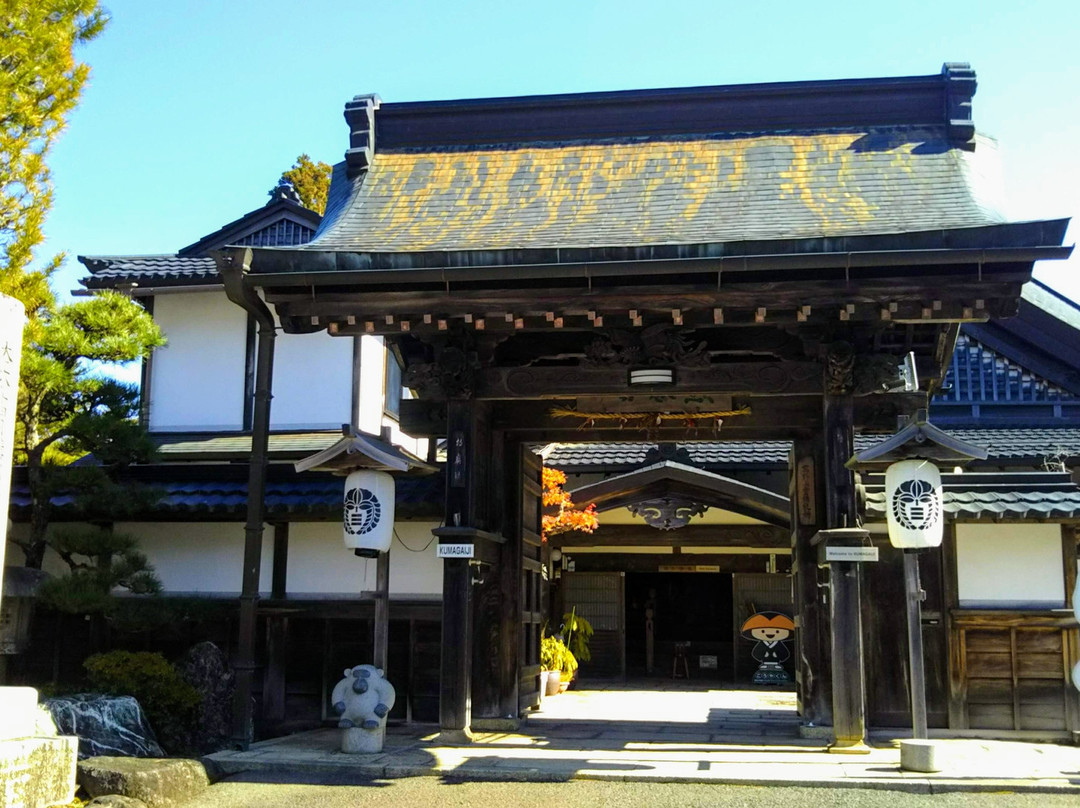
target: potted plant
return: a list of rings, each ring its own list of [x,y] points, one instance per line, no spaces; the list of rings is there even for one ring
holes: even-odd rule
[[[594,633],[593,627],[584,617],[576,615],[576,606],[568,613],[564,614],[562,632],[567,646],[577,662],[587,662],[591,660],[591,653],[589,647],[589,643]]]
[[[565,690],[569,684],[571,676],[577,667],[577,662],[563,641],[557,636],[544,636],[541,642],[541,664],[542,672],[547,672],[545,687],[546,695],[554,695]]]

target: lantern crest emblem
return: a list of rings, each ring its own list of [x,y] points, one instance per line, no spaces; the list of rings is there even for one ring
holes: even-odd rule
[[[344,497],[344,528],[347,533],[354,535],[363,535],[375,529],[379,523],[381,516],[381,508],[379,500],[373,492],[365,488],[356,487],[346,490]]]
[[[892,498],[891,506],[894,518],[901,526],[910,530],[926,530],[932,528],[941,518],[941,502],[938,492],[933,484],[925,480],[916,478],[901,482],[897,487]]]

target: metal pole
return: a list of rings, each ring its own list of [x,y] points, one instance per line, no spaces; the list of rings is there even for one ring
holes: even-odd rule
[[[904,569],[906,588],[908,641],[909,649],[910,688],[913,729],[913,739],[926,739],[928,735],[927,725],[925,675],[921,623],[921,605],[924,593],[921,588],[918,559],[919,550],[904,550]]]

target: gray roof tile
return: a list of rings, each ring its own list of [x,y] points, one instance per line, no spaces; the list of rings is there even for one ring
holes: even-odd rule
[[[125,283],[134,283],[142,285],[198,285],[220,283],[220,277],[214,260],[208,257],[182,257],[175,255],[136,255],[132,256],[79,256],[79,260],[86,265],[91,274],[81,281],[88,289],[99,289],[112,288]]]
[[[994,429],[990,428],[946,429],[949,433],[968,441],[988,447],[990,463],[1014,462],[1038,465],[1055,458],[1080,458],[1080,427],[1066,428]],[[582,471],[589,468],[604,469],[619,469],[632,468],[644,462],[645,454],[655,444],[620,442],[554,444],[546,459],[548,465],[565,470]],[[688,449],[694,463],[704,466],[756,463],[786,463],[791,443],[784,441],[722,441],[679,444]],[[855,439],[855,451],[861,451],[888,437],[881,435],[858,435]]]

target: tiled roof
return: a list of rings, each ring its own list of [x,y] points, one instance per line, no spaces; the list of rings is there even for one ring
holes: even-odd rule
[[[1020,462],[1038,465],[1047,460],[1080,457],[1080,427],[1076,428],[1014,429],[947,429],[949,433],[968,441],[985,446],[989,449],[988,463]],[[566,470],[582,471],[591,468],[599,470],[633,468],[644,463],[646,452],[655,444],[619,442],[603,443],[556,443],[546,456],[547,465]],[[787,463],[790,442],[784,441],[702,442],[679,444],[689,450],[693,463],[705,466],[718,466],[752,463]],[[884,439],[883,435],[856,435],[855,450],[861,451]]]
[[[243,519],[246,513],[247,479],[212,479],[209,471],[206,478],[197,480],[183,479],[192,475],[179,472],[173,480],[167,477],[145,483],[162,493],[162,497],[144,517],[160,521],[217,518],[224,520]],[[326,474],[307,473],[268,480],[265,500],[268,516],[279,516],[331,518],[340,517],[342,505],[343,477]],[[396,477],[396,511],[403,518],[438,518],[443,514],[444,478],[440,473],[426,476]],[[28,519],[30,502],[29,490],[24,482],[15,482],[11,492],[11,516],[17,520]],[[80,509],[74,496],[63,494],[52,498],[55,519],[78,518]]]
[[[565,470],[580,470],[585,467],[612,469],[632,468],[643,464],[649,449],[655,444],[641,443],[615,442],[611,443],[557,443],[546,456],[546,465]],[[688,450],[692,461],[701,466],[759,463],[787,463],[790,443],[786,441],[747,441],[743,442],[705,442],[679,444]]]
[[[136,283],[142,285],[199,285],[220,283],[220,278],[214,260],[208,257],[182,257],[175,255],[136,255],[132,256],[79,256],[79,260],[86,265],[92,275],[80,281],[89,289],[100,289],[111,288],[123,283]]]
[[[192,458],[208,459],[213,456],[245,456],[251,453],[251,435],[246,433],[241,434],[203,433],[150,433],[161,460],[174,460]],[[333,445],[342,438],[342,431],[336,430],[319,432],[271,433],[268,441],[270,454],[302,457],[322,451]]]
[[[947,514],[956,519],[1063,519],[1080,517],[1080,490],[1066,473],[1032,473],[1028,474],[977,474],[943,475],[943,506]],[[868,518],[885,520],[886,498],[881,475],[868,477],[866,488],[866,510]]]
[[[363,252],[389,252],[567,248],[697,244],[908,233],[980,226],[1004,222],[980,166],[996,146],[980,137],[974,152],[954,147],[942,127],[897,127],[841,131],[704,136],[456,148],[375,152],[368,170],[349,180],[343,164],[336,168],[327,211],[316,239],[299,249]]]

